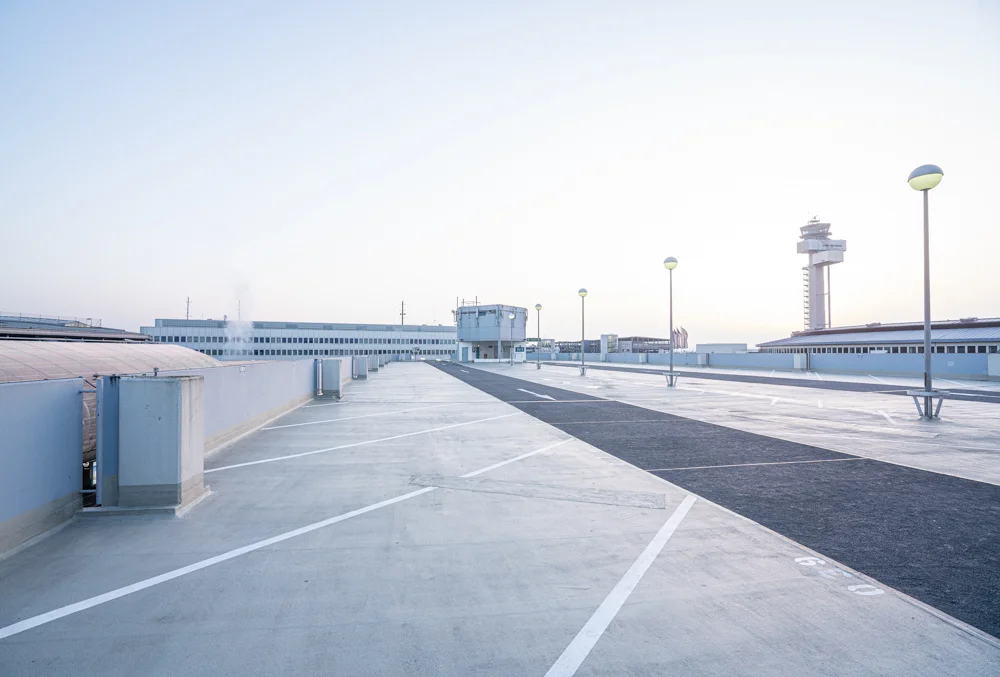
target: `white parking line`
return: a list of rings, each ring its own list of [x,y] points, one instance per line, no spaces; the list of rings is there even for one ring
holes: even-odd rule
[[[464,373],[470,373],[469,370],[461,369],[459,370],[463,372]]]
[[[878,413],[882,415],[891,425],[895,425],[895,422],[893,418],[888,414],[881,410],[878,410]]]
[[[299,453],[219,467],[204,470],[204,474],[237,468],[251,466],[307,456],[388,441],[455,428],[509,417],[517,415],[522,412],[517,412],[508,414],[481,419],[398,435],[342,445]]]
[[[815,378],[821,381],[823,381],[822,377],[816,372],[811,372]]]
[[[0,640],[73,614],[180,577],[260,549],[349,519],[388,506],[434,491],[437,487],[427,487],[388,499],[286,532],[156,576],[23,620],[0,629]],[[463,475],[464,478],[472,477],[543,452],[570,441],[567,439]]]
[[[869,377],[881,383],[888,385],[892,385],[884,380],[871,374],[868,374]]]
[[[548,671],[544,677],[572,677],[606,630],[609,625],[659,554],[697,499],[694,495],[688,494],[614,588]]]
[[[537,393],[521,388],[516,389],[539,398],[541,398],[549,400],[554,401],[555,398],[547,395]]]
[[[353,416],[292,424],[273,426],[261,428],[261,431],[313,425],[332,422],[358,419],[363,418],[410,412],[442,407],[451,405],[447,403],[407,409]]]

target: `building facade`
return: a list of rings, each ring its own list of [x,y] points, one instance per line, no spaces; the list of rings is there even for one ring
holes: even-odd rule
[[[521,362],[525,361],[527,308],[496,304],[494,305],[475,305],[461,306],[456,309],[457,335],[457,359],[462,362],[483,361],[506,361]]]
[[[262,359],[268,360],[295,359],[311,356],[385,355],[393,359],[454,359],[456,352],[456,330],[454,326],[430,325],[401,325],[287,322],[166,319],[156,319],[154,325],[141,327],[140,333],[150,336],[153,341],[181,345],[224,361]]]
[[[907,323],[889,324],[873,323],[868,325],[796,332],[791,337],[757,344],[761,352],[778,353],[874,353],[878,354],[923,353],[923,323]],[[1000,318],[965,318],[958,320],[932,322],[931,342],[932,352],[951,354],[1000,353]]]

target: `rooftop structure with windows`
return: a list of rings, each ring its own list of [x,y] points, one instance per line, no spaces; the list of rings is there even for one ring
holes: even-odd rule
[[[154,326],[142,326],[139,331],[157,342],[181,345],[222,360],[264,359],[268,360],[295,359],[312,356],[384,355],[397,359],[411,359],[415,357],[452,358],[456,350],[456,330],[454,326],[432,325],[400,325],[332,323],[164,319],[156,319]]]
[[[757,344],[761,352],[782,353],[923,353],[923,324],[918,322],[888,324],[874,323],[865,325],[794,332],[791,337]],[[931,339],[933,351],[939,353],[1000,353],[1000,318],[988,318],[982,319],[973,317],[932,323]]]

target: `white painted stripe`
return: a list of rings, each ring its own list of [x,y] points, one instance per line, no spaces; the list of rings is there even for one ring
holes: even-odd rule
[[[572,677],[597,643],[609,625],[659,554],[697,499],[694,495],[688,494],[614,588],[548,671],[545,677]]]
[[[817,406],[822,409],[824,406],[822,402],[822,400],[817,400]]]
[[[895,425],[895,422],[893,418],[888,414],[883,411],[879,410],[878,413],[882,415],[891,425]]]
[[[822,377],[816,372],[812,372],[812,373],[818,380],[823,381]]]
[[[464,373],[470,373],[469,370],[461,369],[459,370],[463,372]]]
[[[779,401],[780,398],[776,397],[773,397],[771,400],[771,405],[776,405]]]
[[[306,426],[339,421],[352,420],[370,417],[382,416],[442,407],[451,405],[447,403],[407,409],[361,415],[315,421],[266,427],[261,429],[262,431],[295,427]]]
[[[773,368],[768,375],[770,377],[774,375],[775,371]]]
[[[644,469],[648,472],[656,472],[682,470],[694,470],[724,468],[763,466],[795,464],[804,464],[834,462],[868,460],[872,460],[862,457],[851,457],[849,458],[808,460],[777,462],[767,462],[703,466],[663,468]],[[828,433],[823,434],[828,436]]]
[[[884,380],[871,374],[868,374],[869,377],[883,384],[889,385],[893,385]]]
[[[434,490],[433,486],[422,489],[389,499],[281,534],[227,552],[103,594],[32,617],[0,629],[0,640],[64,617],[148,588],[248,553],[351,518]]]
[[[555,398],[547,395],[535,393],[535,392],[521,388],[516,389],[539,398],[541,398],[554,401]]]
[[[353,443],[299,453],[219,467],[204,470],[204,474],[237,468],[250,466],[313,455],[328,452],[383,442],[465,426],[504,418],[517,415],[522,412],[513,413],[444,426],[392,436]]]
[[[425,487],[419,489],[289,531],[153,577],[23,620],[0,629],[0,640],[73,614],[206,568],[211,566],[328,526],[434,491],[437,487]],[[543,452],[570,441],[571,438],[463,475],[463,478],[472,477]]]
[[[571,441],[576,438],[568,438],[537,450],[520,455],[515,457],[486,467],[460,476],[463,478],[468,478],[476,476],[529,457],[538,454],[545,452]]]

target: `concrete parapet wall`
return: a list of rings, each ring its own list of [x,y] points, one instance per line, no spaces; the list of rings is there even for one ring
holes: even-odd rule
[[[83,430],[82,397],[83,379],[73,379],[21,382],[0,384],[0,518],[0,554],[11,550],[69,519],[80,506],[81,473],[82,469],[81,453]]]
[[[241,365],[237,364],[209,368],[160,372],[160,376],[185,376],[198,375],[204,377],[204,420],[206,453],[211,453],[227,443],[312,398],[315,391],[315,364],[313,358],[304,360],[258,362]]]
[[[810,355],[811,369],[841,373],[875,374],[905,376],[918,376],[923,373],[924,355],[916,353],[898,354],[874,354],[870,353],[850,354],[814,353]],[[1000,355],[978,354],[943,354],[933,353],[932,358],[932,375],[971,379],[989,379],[989,358]]]
[[[184,505],[197,498],[204,492],[203,478],[205,441],[205,420],[204,377],[197,375],[174,377],[123,377],[120,382],[119,429],[118,504],[123,507]]]

